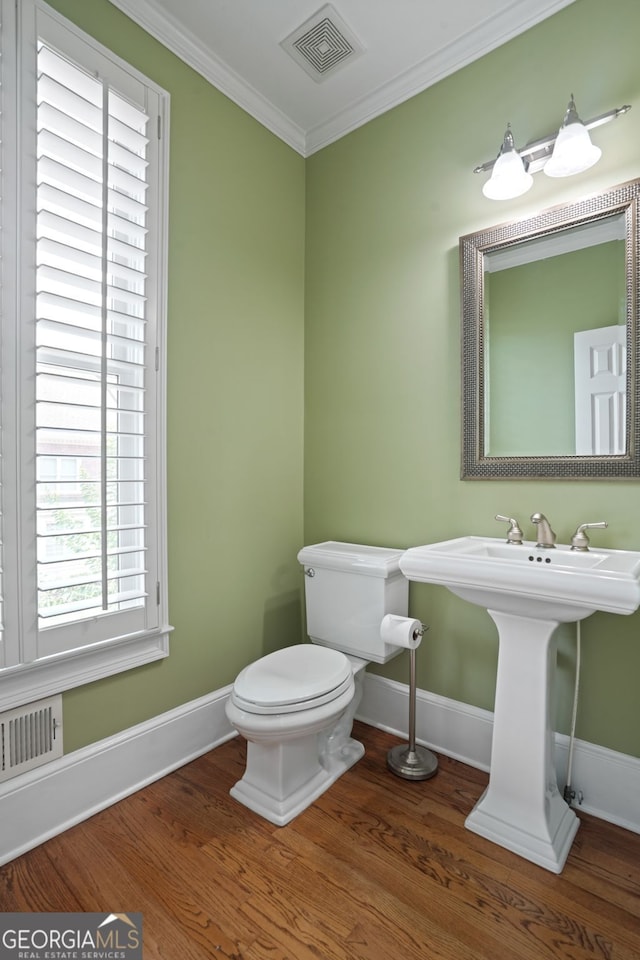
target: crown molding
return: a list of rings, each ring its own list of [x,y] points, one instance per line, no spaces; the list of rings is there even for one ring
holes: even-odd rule
[[[411,98],[431,86],[493,50],[574,2],[574,0],[550,0],[542,9],[538,9],[532,14],[530,10],[530,0],[515,0],[510,6],[499,14],[489,18],[478,27],[461,36],[429,57],[403,72],[365,97],[354,103],[324,123],[310,129],[306,135],[306,155],[310,155]]]
[[[161,10],[150,0],[108,0],[111,4],[120,10],[226,96],[257,120],[264,126],[299,153],[305,156],[305,135],[303,130],[291,121],[288,117],[209,50],[192,34],[179,25],[167,12]]]
[[[574,2],[574,0],[551,0],[531,13],[529,0],[515,0],[506,8],[431,56],[410,68],[327,120],[306,131],[290,120],[284,113],[202,44],[199,40],[152,0],[108,0],[235,103],[305,158],[407,100]]]

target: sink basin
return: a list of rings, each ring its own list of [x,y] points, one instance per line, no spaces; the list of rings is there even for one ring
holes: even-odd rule
[[[400,558],[400,569],[409,580],[443,585],[460,597],[485,607],[498,628],[499,646],[489,786],[464,822],[467,828],[553,872],[561,873],[580,822],[558,790],[553,752],[555,707],[553,692],[557,654],[556,631],[559,623],[581,620],[597,610],[618,614],[632,614],[640,604],[640,553],[618,550],[591,549],[583,554],[560,544],[553,549],[536,548],[535,543],[510,544],[498,539],[469,536],[409,549]]]
[[[499,539],[469,536],[408,549],[402,556],[399,567],[409,580],[445,585],[458,596],[491,610],[561,622],[580,620],[597,610],[619,614],[632,614],[640,604],[640,553],[621,550],[592,549],[584,553],[573,551],[567,545],[558,545],[553,549],[537,548],[534,542],[525,542],[521,545],[509,544]]]

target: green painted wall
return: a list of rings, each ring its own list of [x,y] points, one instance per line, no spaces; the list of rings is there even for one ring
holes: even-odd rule
[[[632,549],[640,548],[640,482],[460,481],[460,319],[458,238],[640,176],[640,74],[637,50],[640,10],[637,0],[578,0],[561,12],[307,160],[305,508],[305,541],[332,538],[392,546],[407,546],[466,534],[501,535],[493,517],[497,512],[519,517],[529,537],[533,529],[527,518],[537,509],[546,513],[564,543],[580,521],[607,519],[610,529],[596,532],[600,544]],[[580,738],[640,757],[640,613],[627,618],[596,614],[583,623],[583,670],[577,732]],[[411,613],[431,625],[418,657],[418,684],[424,689],[487,709],[493,708],[497,647],[496,630],[487,613],[436,587],[411,584]],[[594,139],[603,149],[603,159],[594,169],[564,182],[537,175],[531,193],[511,202],[492,202],[483,197],[474,166],[496,155],[507,120],[512,123],[517,144],[540,137],[559,125],[572,90],[582,115],[589,118],[626,102],[635,106],[627,116],[594,132]],[[561,629],[559,661],[559,729],[568,729],[575,645],[573,627]],[[406,682],[408,659],[404,655],[378,670],[385,675]]]
[[[54,0],[54,6],[172,93],[168,401],[170,618],[175,627],[169,660],[69,692],[64,697],[66,750],[74,749],[230,682],[244,663],[300,637],[301,579],[295,557],[300,543],[330,538],[402,547],[468,533],[497,534],[496,511],[527,518],[537,508],[547,513],[563,541],[580,521],[607,518],[610,528],[597,534],[601,544],[634,549],[640,547],[639,483],[460,482],[459,236],[640,176],[640,72],[637,65],[638,0],[578,0],[566,10],[304,161],[104,0]],[[627,102],[635,105],[631,113],[593,135],[605,152],[598,167],[570,181],[551,181],[538,174],[532,192],[516,201],[494,204],[483,197],[472,167],[495,154],[509,119],[518,143],[543,135],[560,122],[572,89],[583,115],[591,116]],[[583,624],[583,676],[577,735],[590,741],[640,757],[637,685],[640,668],[640,615],[624,618],[596,614]],[[411,587],[411,611],[432,627],[418,657],[420,687],[491,710],[493,703],[497,647],[495,629],[487,614],[435,587]],[[574,655],[572,630],[563,627],[560,639],[560,729],[567,727]],[[408,663],[403,655],[379,671],[406,682]],[[303,415],[304,419],[304,533],[303,528]]]
[[[169,595],[172,652],[167,660],[68,692],[64,697],[65,748],[67,752],[232,682],[240,668],[266,651],[299,640],[301,628],[298,551],[302,541],[303,392],[304,160],[104,0],[55,0],[53,6],[171,93],[170,218],[168,338],[168,441]]]

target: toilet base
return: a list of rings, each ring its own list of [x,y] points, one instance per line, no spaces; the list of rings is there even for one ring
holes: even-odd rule
[[[270,744],[247,742],[247,764],[245,774],[229,791],[232,797],[276,826],[284,826],[296,817],[328,789],[338,778],[364,755],[365,749],[363,744],[349,737],[340,746],[339,750],[327,752],[321,759],[318,755],[317,734],[291,742]]]

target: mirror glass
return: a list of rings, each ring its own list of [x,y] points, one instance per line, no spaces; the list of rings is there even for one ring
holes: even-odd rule
[[[461,238],[462,298],[463,439],[462,478],[588,478],[640,476],[638,405],[638,204],[640,181],[634,181],[581,202],[553,208],[525,221],[502,225]]]

